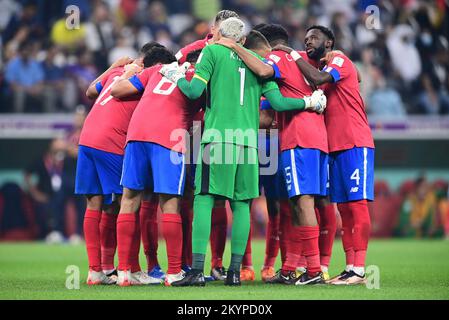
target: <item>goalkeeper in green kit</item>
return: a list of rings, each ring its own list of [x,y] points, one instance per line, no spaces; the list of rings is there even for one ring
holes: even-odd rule
[[[192,245],[193,261],[192,268],[183,279],[172,283],[171,286],[205,286],[205,281],[203,273],[205,257],[211,228],[211,214],[215,198],[229,200],[233,215],[231,246],[231,262],[224,285],[240,285],[240,267],[248,239],[250,224],[250,200],[259,197],[259,174],[258,153],[259,105],[262,94],[269,102],[275,111],[306,110],[322,113],[326,106],[326,98],[320,90],[314,92],[312,96],[299,99],[282,97],[276,82],[257,77],[233,51],[221,45],[213,44],[204,48],[197,62],[193,79],[189,83],[184,76],[186,65],[179,67],[175,64],[164,66],[160,72],[170,80],[177,84],[180,90],[190,99],[198,99],[207,88],[207,105],[205,109],[205,122],[195,180],[194,213],[192,235]],[[221,37],[229,38],[241,43],[244,42],[244,23],[237,18],[228,18],[221,23],[219,33]]]

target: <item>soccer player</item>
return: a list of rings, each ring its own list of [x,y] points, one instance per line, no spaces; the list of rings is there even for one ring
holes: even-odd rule
[[[89,263],[89,272],[87,281],[88,285],[103,284],[113,284],[117,281],[114,272],[114,258],[116,247],[116,237],[115,228],[118,204],[122,189],[120,185],[120,180],[123,157],[123,152],[128,124],[132,114],[138,102],[139,96],[127,101],[114,100],[110,95],[110,90],[113,83],[123,74],[130,76],[142,68],[136,64],[129,64],[133,61],[128,56],[118,60],[92,83],[87,90],[86,95],[92,99],[98,97],[86,119],[80,136],[76,175],[75,194],[85,194],[87,201],[87,206],[83,226]],[[141,64],[141,60],[136,62]]]
[[[224,285],[240,285],[240,268],[249,233],[249,210],[250,200],[259,196],[258,177],[257,131],[259,127],[259,101],[263,93],[275,110],[301,110],[310,109],[321,113],[325,107],[325,96],[318,90],[310,97],[302,99],[286,98],[282,96],[275,82],[262,80],[253,73],[232,50],[220,45],[210,45],[204,48],[196,66],[195,75],[190,83],[183,78],[181,73],[175,70],[165,70],[164,75],[174,81],[185,95],[191,99],[197,99],[208,86],[208,103],[205,114],[205,130],[201,140],[200,162],[197,169],[195,188],[193,229],[193,259],[192,270],[186,274],[184,279],[173,283],[174,286],[205,286],[203,273],[206,248],[210,232],[211,211],[216,198],[229,199],[234,218],[231,242],[231,262]],[[244,41],[243,33],[244,23],[236,18],[228,18],[220,24],[219,37],[231,38],[235,41]]]
[[[280,210],[289,210],[288,206],[288,202],[281,207],[280,203],[280,199],[288,199],[288,195],[285,186],[282,175],[282,171],[278,165],[278,156],[273,157],[271,153],[271,148],[270,144],[273,139],[278,139],[277,135],[272,137],[270,133],[270,128],[272,128],[274,112],[266,99],[262,98],[260,111],[261,122],[260,127],[268,130],[259,136],[259,149],[264,151],[270,162],[266,164],[260,164],[260,167],[266,167],[272,165],[275,160],[277,169],[276,174],[268,175],[263,175],[259,174],[260,190],[263,186],[268,212],[268,221],[266,235],[266,247],[264,263],[261,272],[262,281],[265,281],[275,275],[274,264],[279,251],[281,239],[282,239],[281,253],[282,261],[284,261],[286,253],[285,239],[279,227],[280,223]],[[257,25],[246,37],[244,47],[263,57],[267,55],[271,52],[271,46],[263,35],[257,31],[267,24],[258,25],[258,30],[256,30]],[[255,280],[255,275],[251,255],[251,229],[250,234],[242,263],[241,276],[241,281],[250,281]],[[284,221],[285,212],[281,218]],[[278,149],[274,151],[278,154]],[[283,226],[288,225],[284,222]]]
[[[103,272],[115,282],[117,273],[114,267],[114,257],[116,249],[116,223],[122,189],[120,185],[120,180],[123,157],[123,151],[128,124],[132,114],[141,96],[133,97],[124,101],[119,101],[109,96],[112,83],[123,73],[125,68],[131,68],[129,75],[136,71],[137,66],[150,66],[158,61],[157,53],[151,52],[154,47],[163,47],[155,42],[149,42],[140,49],[140,57],[131,64],[132,60],[126,57],[120,59],[99,77],[91,83],[86,93],[89,98],[98,98],[89,115],[84,125],[80,145],[83,150],[78,160],[76,187],[75,192],[87,194],[88,205],[84,223],[86,243],[90,264],[93,268],[88,277],[88,284],[96,284],[107,281],[98,271],[98,259],[100,259]],[[98,211],[104,206],[103,214],[99,217]],[[106,118],[114,121],[105,123]],[[97,154],[89,156],[89,152]],[[98,278],[104,279],[100,282]],[[104,108],[105,104],[109,108]],[[98,194],[94,192],[104,192]]]
[[[289,196],[294,207],[293,224],[287,227],[289,241],[286,258],[280,271],[273,277],[265,282],[303,285],[324,283],[323,275],[321,271],[319,249],[319,228],[314,207],[314,196],[326,196],[327,171],[328,157],[327,134],[323,115],[309,112],[290,111],[277,113],[277,121],[280,131],[281,157],[281,165]],[[279,71],[275,73],[281,92],[284,96],[301,98],[310,94],[314,91],[296,67],[292,57],[284,52],[273,51],[267,57],[271,65],[275,65]],[[281,25],[269,25],[262,28],[269,37],[272,45],[288,43],[288,33]],[[307,271],[297,278],[296,268],[301,254],[306,257]],[[239,52],[243,52],[242,48],[233,44],[232,48]],[[242,55],[244,62],[251,62]],[[306,56],[305,52],[294,52]]]
[[[366,114],[364,103],[360,93],[358,72],[352,61],[341,52],[337,52],[320,71],[315,67],[325,55],[333,50],[335,43],[335,38],[331,30],[323,26],[309,26],[304,41],[308,58],[314,61],[314,66],[301,56],[296,55],[292,56],[298,67],[311,84],[318,86],[324,85],[329,101],[325,116],[330,155],[329,165],[330,185],[330,197],[332,202],[336,202],[342,218],[342,239],[346,257],[346,268],[340,275],[329,281],[334,284],[365,284],[365,261],[371,227],[367,201],[374,200],[374,143]],[[279,45],[278,49],[291,53],[293,49]]]
[[[216,200],[212,214],[212,224],[210,241],[211,243],[211,266],[210,277],[205,278],[208,280],[224,280],[226,277],[226,270],[223,266],[222,261],[226,242],[227,228],[227,221],[226,202],[223,200]],[[232,17],[239,17],[236,12],[229,10],[220,10],[215,17],[209,33],[205,38],[194,42],[181,49],[177,52],[176,57],[180,64],[184,63],[189,53],[197,50],[201,50],[206,46],[215,42],[218,37],[219,26],[222,21]],[[191,232],[191,221],[190,214],[193,208],[193,200],[184,197],[181,212],[183,219],[183,226],[187,232]],[[191,245],[191,235],[186,233],[185,237],[189,242],[184,244],[186,252]],[[194,163],[192,166],[192,173],[195,172],[194,168]],[[184,269],[189,270],[185,266]]]
[[[122,178],[121,182],[124,188],[123,197],[117,222],[117,238],[119,263],[117,283],[121,286],[133,285],[133,258],[140,235],[138,228],[139,224],[137,215],[141,201],[142,194],[144,189],[150,189],[154,193],[159,195],[159,200],[162,211],[162,227],[163,235],[166,241],[168,261],[168,269],[165,278],[165,285],[170,286],[172,282],[182,279],[184,274],[181,269],[182,247],[183,236],[180,212],[180,198],[184,192],[185,172],[185,135],[198,108],[180,92],[176,85],[160,74],[161,64],[157,64],[130,78],[121,77],[113,86],[111,92],[113,96],[122,99],[142,92],[142,97],[131,119],[127,135]],[[166,49],[160,49],[162,57],[159,62],[166,64],[176,62],[174,55]],[[189,69],[189,74],[193,75],[193,69]]]

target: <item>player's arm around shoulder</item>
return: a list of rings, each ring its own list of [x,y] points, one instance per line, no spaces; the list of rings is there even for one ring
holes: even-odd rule
[[[305,60],[298,51],[284,45],[278,45],[273,48],[273,50],[277,50],[282,51],[289,53],[292,58],[296,62],[297,66],[308,81],[308,82],[317,87],[323,84],[328,83],[334,82],[332,76],[326,72],[322,72],[312,65]]]
[[[114,83],[111,88],[111,96],[118,98],[122,98],[138,94],[143,92],[146,86],[142,83],[141,78],[144,74],[146,70],[142,70],[140,66],[134,65],[130,65],[125,71]],[[141,77],[138,76],[139,71]]]
[[[216,44],[226,47],[230,49],[235,52],[250,70],[259,77],[263,79],[273,78],[275,72],[272,66],[264,61],[260,58],[255,55],[255,53],[245,48],[234,40],[227,38],[221,38]]]
[[[86,97],[90,99],[96,99],[99,95],[103,88],[103,84],[106,82],[107,78],[111,72],[113,70],[116,68],[127,65],[133,61],[131,58],[127,57],[122,57],[117,60],[105,71],[96,79],[92,81],[88,88],[86,92]]]

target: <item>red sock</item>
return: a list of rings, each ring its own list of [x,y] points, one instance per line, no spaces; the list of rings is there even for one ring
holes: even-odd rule
[[[319,255],[319,246],[318,242],[319,234],[319,229],[318,225],[316,226],[302,226],[298,227],[299,236],[302,241],[303,245],[303,252],[302,252],[306,259],[307,263],[307,272],[311,275],[321,271]]]
[[[156,200],[146,201],[142,201],[139,214],[140,218],[141,237],[147,262],[147,270],[151,271],[154,267],[159,265],[157,257],[158,241],[158,231],[157,212],[159,203],[156,197]]]
[[[281,259],[283,265],[287,257],[288,246],[288,232],[291,225],[291,211],[289,203],[289,200],[280,200],[280,213],[279,236],[279,240],[281,255]]]
[[[252,250],[251,246],[252,232],[252,228],[250,228],[249,235],[246,248],[245,251],[242,262],[242,267],[251,267],[253,266],[252,261]]]
[[[101,260],[102,270],[111,270],[115,269],[114,262],[114,258],[117,246],[117,235],[116,231],[118,214],[110,214],[103,211],[100,223],[100,230],[101,252]]]
[[[354,265],[354,259],[353,236],[353,232],[354,222],[352,214],[349,208],[348,203],[340,203],[337,205],[342,221],[342,231],[341,229],[342,242],[345,253],[346,259],[346,265]]]
[[[307,268],[307,263],[306,258],[302,253],[298,261],[297,267],[306,268]]]
[[[133,240],[131,249],[129,259],[130,264],[132,273],[136,272],[141,271],[140,265],[139,258],[141,239],[141,234],[140,223],[139,219],[136,214],[135,229],[135,231],[133,236]]]
[[[320,233],[319,240],[320,260],[320,264],[327,267],[329,266],[336,230],[336,216],[335,209],[333,204],[329,204],[321,208],[318,208],[319,212],[320,220]]]
[[[302,227],[295,226],[291,226],[290,230],[288,251],[287,254],[286,259],[282,266],[282,271],[295,271],[298,265],[298,262],[301,256],[303,250],[302,233]]]
[[[133,247],[133,243],[135,239],[136,230],[137,224],[136,222],[137,218],[135,213],[119,213],[117,221],[117,237],[118,259],[118,270],[124,271],[131,270],[130,259]]]
[[[89,268],[91,270],[99,272],[102,271],[101,264],[101,252],[100,231],[100,227],[101,211],[86,209],[84,218],[83,227],[86,246],[88,258]]]
[[[275,262],[279,251],[279,235],[280,213],[275,216],[269,216],[266,232],[266,245],[264,265],[266,267],[274,267]]]
[[[167,274],[176,274],[181,271],[182,253],[182,244],[183,240],[182,227],[182,219],[180,214],[174,213],[164,213],[162,216],[162,231],[166,242],[168,262],[168,267]]]
[[[367,202],[366,200],[361,200],[348,203],[350,211],[351,210],[354,222],[353,234],[354,258],[354,267],[365,267],[365,262],[366,253],[368,246],[369,239],[371,228],[370,217]]]
[[[193,216],[192,201],[189,199],[183,199],[181,205],[181,213],[182,223],[183,237],[182,260],[182,265],[191,266],[192,264],[192,226]]]
[[[220,208],[213,208],[212,213],[212,217],[211,234],[210,238],[211,242],[212,260],[212,268],[222,268],[222,260],[226,242],[227,228],[227,217],[226,208],[218,207]]]

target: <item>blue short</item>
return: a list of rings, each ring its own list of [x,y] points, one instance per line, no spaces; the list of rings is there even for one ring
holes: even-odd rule
[[[259,183],[259,190],[264,190],[264,194],[267,199],[287,199],[288,195],[284,179],[282,173],[281,167],[279,165],[278,140],[278,135],[268,135],[264,133],[259,135],[259,161],[265,157],[270,160],[265,164],[260,163],[259,168],[260,168]],[[263,174],[262,168],[274,167],[272,168],[277,171],[273,174]],[[276,154],[273,154],[272,149],[270,146],[270,142],[277,142],[273,149],[276,149]]]
[[[120,184],[120,179],[122,171],[123,160],[123,156],[89,147],[81,145],[79,147],[77,163],[75,186],[75,194],[92,195],[104,195],[105,197],[104,204],[110,204],[114,199],[114,194],[122,194],[123,190]]]
[[[328,181],[328,155],[320,150],[316,149],[309,149],[298,147],[283,151],[281,155],[281,164],[288,194],[290,198],[300,195],[304,195],[327,196],[327,190],[326,186]]]
[[[139,190],[148,189],[155,193],[177,195],[182,195],[184,191],[185,179],[185,158],[183,154],[173,151],[158,144],[149,142],[131,141],[126,145],[125,152],[121,184],[128,189]]]
[[[281,170],[279,170],[273,175],[259,175],[259,188],[261,191],[263,187],[265,197],[268,199],[276,199],[274,200],[283,199],[287,199],[288,197],[287,189],[285,184],[285,180]]]
[[[374,149],[363,147],[355,147],[351,149],[331,153],[329,157],[330,192],[330,197],[332,202],[341,203],[366,199],[369,200],[374,200]]]

